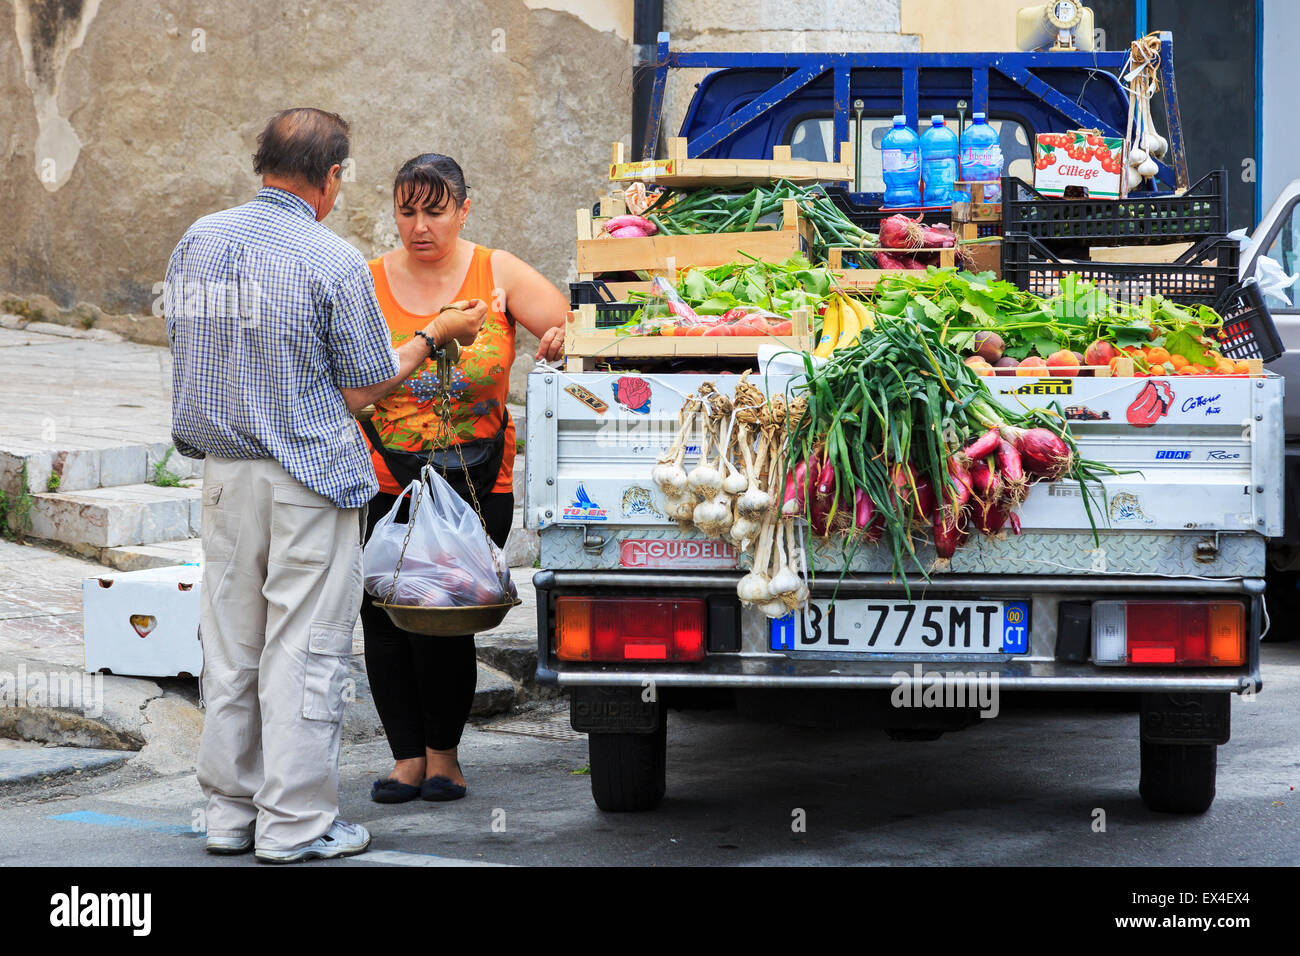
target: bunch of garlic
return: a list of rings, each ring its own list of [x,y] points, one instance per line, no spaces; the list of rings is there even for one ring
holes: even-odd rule
[[[684,463],[688,437],[695,428],[701,404],[693,395],[687,398],[679,412],[679,428],[672,444],[652,470],[652,479],[665,496],[666,514],[684,528],[688,527],[698,500],[694,494],[689,476],[684,468]]]
[[[1148,37],[1133,43],[1129,61],[1135,64],[1128,87],[1130,102],[1130,117],[1128,131],[1127,167],[1125,171],[1125,191],[1131,191],[1157,175],[1159,168],[1156,161],[1165,157],[1169,142],[1156,131],[1150,108],[1150,100],[1158,87],[1157,73],[1159,44],[1151,45]]]

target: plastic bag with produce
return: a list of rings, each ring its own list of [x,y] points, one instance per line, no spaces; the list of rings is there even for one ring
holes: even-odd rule
[[[364,587],[369,594],[398,605],[429,607],[458,607],[493,605],[509,601],[517,595],[504,556],[486,534],[473,509],[437,473],[426,467],[423,471],[423,481],[413,481],[383,518],[377,522],[363,554]],[[404,540],[407,544],[392,598],[388,598]]]

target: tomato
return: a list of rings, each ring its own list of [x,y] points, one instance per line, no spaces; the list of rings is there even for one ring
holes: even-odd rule
[[[771,335],[778,336],[787,336],[792,334],[792,322],[789,320],[771,324],[769,331]]]
[[[702,325],[697,324],[686,327],[684,333],[679,330],[679,334],[684,334],[688,336],[700,336],[705,335],[706,327]]]
[[[723,324],[719,324],[713,326],[703,333],[706,336],[729,336],[733,334],[732,327]]]
[[[728,327],[732,336],[763,336],[767,334],[766,322],[761,326],[755,324],[737,323]]]
[[[743,320],[749,316],[749,310],[743,307],[739,307],[729,311],[722,315],[721,322],[731,322]]]

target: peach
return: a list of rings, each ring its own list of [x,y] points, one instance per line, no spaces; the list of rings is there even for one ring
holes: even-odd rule
[[[1061,377],[1072,377],[1078,375],[1079,363],[1072,351],[1066,350],[1059,350],[1048,357],[1046,364],[1050,370],[1051,375]]]
[[[1018,364],[1015,370],[1016,376],[1023,376],[1042,377],[1050,373],[1048,363],[1038,356],[1028,356]]]
[[[1111,342],[1099,339],[1090,344],[1085,352],[1083,364],[1091,366],[1104,366],[1109,364],[1111,359],[1119,354]]]

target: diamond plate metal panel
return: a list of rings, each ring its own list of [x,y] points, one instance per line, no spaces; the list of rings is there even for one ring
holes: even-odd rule
[[[1101,532],[1098,546],[1087,532],[1030,533],[995,537],[973,536],[944,568],[939,566],[933,548],[928,545],[917,549],[918,559],[932,573],[1053,575],[1070,574],[1158,574],[1174,576],[1260,577],[1265,569],[1265,539],[1255,534],[1123,532]],[[625,540],[708,540],[700,534],[683,534],[678,528],[651,527],[619,528],[591,526],[591,534],[602,537],[602,547],[584,549],[582,528],[555,526],[541,530],[541,566],[549,569],[604,570],[619,569],[620,543]],[[887,574],[892,564],[885,548],[873,546],[859,549],[851,556],[850,571]],[[819,543],[813,552],[812,569],[817,572],[838,572],[843,566],[839,545]],[[686,563],[676,570],[692,570]]]

